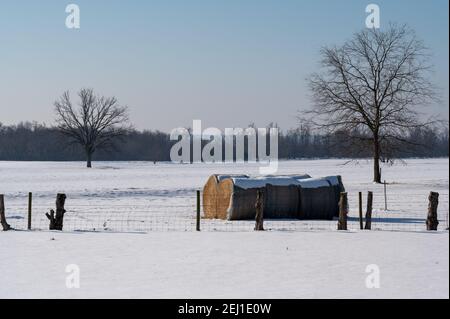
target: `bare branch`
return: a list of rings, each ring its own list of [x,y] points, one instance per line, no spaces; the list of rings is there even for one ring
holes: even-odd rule
[[[128,108],[124,106],[120,106],[116,98],[112,97],[97,96],[92,89],[81,89],[78,93],[79,101],[78,108],[73,107],[70,97],[69,92],[65,92],[54,104],[57,118],[57,123],[59,130],[69,138],[69,143],[76,143],[82,146],[86,153],[88,160],[88,167],[90,167],[90,160],[92,155],[97,149],[109,147],[113,146],[115,140],[126,134],[131,130],[131,126],[129,125]]]
[[[379,161],[384,148],[389,148],[388,142],[402,143],[404,139],[405,130],[432,125],[435,122],[422,120],[416,109],[436,99],[435,86],[429,81],[431,68],[428,50],[412,30],[405,26],[392,25],[385,31],[374,29],[361,31],[343,45],[321,49],[323,71],[310,76],[309,82],[314,107],[306,112],[309,123],[320,129],[330,133],[341,131],[371,133],[371,138],[374,149],[374,161]]]

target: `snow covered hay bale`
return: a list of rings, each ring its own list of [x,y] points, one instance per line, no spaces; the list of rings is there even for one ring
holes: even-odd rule
[[[268,219],[331,219],[338,215],[339,210],[338,205],[340,192],[345,191],[340,176],[333,176],[315,179],[307,175],[277,176],[269,176],[254,178],[247,176],[227,176],[215,175],[210,178],[205,186],[203,196],[205,218],[233,220],[247,220],[255,218],[255,204],[257,189],[263,189],[265,193],[264,217]]]
[[[227,220],[243,220],[254,219],[256,213],[255,208],[256,194],[258,189],[263,189],[265,193],[264,217],[268,219],[298,218],[299,208],[299,201],[300,195],[298,187],[296,187],[300,180],[310,178],[310,175],[298,175],[294,176],[267,176],[255,178],[246,178],[248,179],[235,178],[223,181],[228,185],[227,189],[231,190],[231,197],[227,212]]]
[[[341,176],[331,176],[315,179],[307,179],[303,180],[299,183],[300,195],[300,205],[299,219],[306,220],[331,220],[335,217],[339,216],[339,207],[340,193],[345,191],[342,181]]]
[[[223,181],[228,180],[232,178],[250,178],[246,175],[212,175],[208,180],[203,189],[203,205],[204,217],[208,219],[227,219],[227,210],[229,206],[229,202],[231,197],[231,192],[227,189],[226,183],[221,185],[219,190],[219,184]]]

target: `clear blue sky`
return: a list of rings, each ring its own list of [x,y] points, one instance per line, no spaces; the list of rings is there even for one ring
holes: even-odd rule
[[[449,0],[418,1],[405,0],[364,1],[360,0],[148,0],[115,1],[111,0],[44,0],[40,1],[0,0],[0,123],[9,124],[25,120],[34,120],[51,124],[53,117],[53,101],[65,90],[75,91],[81,87],[92,87],[102,94],[118,96],[120,102],[130,106],[132,123],[138,128],[160,129],[166,131],[179,126],[190,126],[193,119],[202,119],[204,124],[221,128],[245,126],[253,121],[259,127],[275,121],[284,129],[296,126],[297,111],[307,108],[310,104],[305,78],[318,67],[318,52],[322,46],[341,43],[365,27],[365,6],[371,2],[381,6],[381,23],[386,26],[389,22],[406,23],[411,26],[432,50],[435,69],[434,80],[442,89],[443,103],[427,109],[448,119],[449,55]],[[79,4],[81,11],[81,30],[70,30],[65,28],[65,6],[70,3]]]

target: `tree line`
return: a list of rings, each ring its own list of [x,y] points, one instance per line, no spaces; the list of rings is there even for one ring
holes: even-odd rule
[[[85,149],[79,144],[69,143],[70,139],[56,127],[52,127],[37,123],[24,122],[16,125],[0,125],[0,160],[17,161],[86,161]],[[366,146],[363,141],[350,138],[356,133],[340,131],[329,133],[316,132],[308,126],[302,126],[298,128],[285,131],[280,130],[279,143],[279,159],[347,158],[372,158],[371,149]],[[99,149],[93,155],[93,160],[106,161],[170,161],[170,150],[176,141],[171,141],[168,133],[157,131],[130,129],[108,148]],[[404,132],[404,141],[395,148],[385,148],[381,161],[390,161],[396,158],[431,157],[449,157],[449,133],[448,128],[427,127],[423,128],[419,127]]]
[[[321,68],[308,79],[313,104],[300,119],[301,127],[282,133],[279,137],[279,159],[309,158],[373,158],[373,182],[382,183],[380,162],[392,162],[397,158],[420,157],[448,157],[448,123],[436,118],[425,119],[417,110],[433,102],[441,101],[432,80],[432,67],[429,61],[430,52],[412,29],[405,26],[390,25],[385,31],[374,29],[360,31],[342,45],[325,47],[321,50]],[[92,160],[129,160],[170,161],[170,149],[176,141],[171,141],[168,134],[156,131],[136,131],[129,122],[128,107],[118,103],[117,97],[108,97],[96,94],[92,88],[81,88],[74,100],[67,91],[55,101],[55,127],[26,123],[15,126],[0,127],[0,160],[86,160],[88,168],[92,166]]]

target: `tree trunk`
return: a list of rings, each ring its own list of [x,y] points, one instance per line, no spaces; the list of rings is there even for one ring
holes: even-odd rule
[[[263,227],[264,219],[264,215],[263,217],[264,211],[264,193],[261,189],[257,191],[257,196],[255,205],[256,213],[256,218],[255,231],[264,231],[264,225]]]
[[[339,213],[338,230],[347,230],[348,207],[348,200],[347,193],[344,192],[340,194],[339,209]]]
[[[374,151],[373,155],[374,167],[374,176],[373,181],[376,183],[381,183],[381,179],[380,160],[380,145],[378,136],[375,135],[374,138]]]
[[[3,231],[7,231],[11,229],[10,225],[7,223],[5,215],[4,197],[4,195],[0,195],[0,220],[3,230]]]
[[[87,168],[92,168],[92,151],[88,150],[86,151],[87,163]]]
[[[429,199],[428,214],[426,223],[428,232],[429,231],[437,231],[438,229],[439,222],[438,217],[437,210],[439,202],[439,193],[434,192],[430,192]]]
[[[56,205],[56,214],[54,210],[51,210],[50,213],[46,213],[47,218],[50,220],[49,230],[58,230],[62,231],[63,229],[63,221],[64,215],[66,211],[64,208],[66,196],[65,194],[57,194]]]

